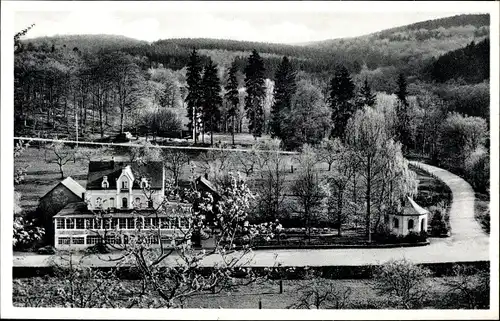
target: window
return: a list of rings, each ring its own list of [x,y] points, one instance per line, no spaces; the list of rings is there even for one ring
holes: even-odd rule
[[[116,207],[115,206],[115,199],[114,198],[110,198],[109,202],[110,200],[110,205],[108,205],[112,208]]]
[[[425,227],[425,218],[421,220],[421,231],[425,231],[426,230]]]
[[[135,220],[135,228],[138,229],[142,229],[143,227],[143,217],[136,217]]]
[[[82,218],[77,218],[76,221],[76,229],[85,229],[84,223],[84,219]]]
[[[78,245],[85,244],[85,238],[83,237],[73,237],[72,240],[72,244],[76,244]]]
[[[95,205],[96,203],[96,207],[101,207],[102,205],[102,200],[99,196],[96,200]]]
[[[172,240],[171,237],[167,236],[161,236],[161,243],[166,244],[170,244]]]
[[[169,219],[168,217],[169,224],[169,228],[171,229],[175,229],[179,227],[179,218],[177,217],[170,217]]]
[[[188,227],[188,219],[184,217],[179,217],[179,227],[182,229],[184,229]]]
[[[127,224],[127,228],[130,229],[135,229],[134,218],[126,218]]]
[[[66,219],[66,229],[74,229],[75,227],[75,223],[74,219]]]
[[[119,225],[120,223],[120,230],[124,230],[127,229],[127,219],[124,218],[120,218]]]
[[[118,228],[118,218],[112,218],[111,221],[111,229],[115,229]]]
[[[135,198],[135,204],[134,202],[135,207],[141,208],[139,207],[141,207],[140,204],[141,206],[141,201],[139,197]]]
[[[126,179],[125,178],[122,182],[122,189],[128,189],[128,180]]]
[[[153,201],[152,200],[148,200],[148,208],[153,208]]]
[[[152,219],[150,218],[144,218],[144,228],[146,229],[150,229],[152,226],[151,221],[152,223]]]
[[[127,235],[123,235],[123,244],[128,244],[129,242],[129,236]]]
[[[69,245],[70,243],[70,237],[59,237],[58,240],[58,244],[61,245]]]
[[[63,219],[58,218],[60,219],[56,219],[56,229],[65,229],[65,220]]]
[[[104,218],[103,221],[103,229],[110,229],[110,223],[111,223],[109,218]]]
[[[120,244],[120,242],[117,237],[118,236],[112,235],[106,235],[105,240],[107,244]]]
[[[123,198],[122,199],[122,208],[128,208],[127,198],[125,197]]]
[[[153,218],[151,219],[153,228],[158,228],[159,224],[159,219],[155,217],[156,218]]]
[[[159,236],[157,235],[152,235],[150,236],[149,237],[149,243],[152,244],[159,244]]]
[[[106,189],[109,188],[109,183],[107,179],[107,176],[104,176],[103,178],[102,185],[101,183],[102,188]]]
[[[409,230],[414,228],[414,223],[413,219],[409,219],[411,220],[408,220],[408,228]]]
[[[141,181],[140,186],[142,189],[150,187],[149,186],[149,185],[146,179],[143,178]]]
[[[87,237],[87,244],[90,245],[94,245],[100,243],[101,239],[101,237],[97,235],[90,235],[88,236]]]
[[[393,228],[399,228],[399,220],[396,218],[394,218],[393,221]]]

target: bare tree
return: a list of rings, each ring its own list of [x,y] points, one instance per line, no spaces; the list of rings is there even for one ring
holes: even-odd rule
[[[456,306],[457,302],[462,308],[471,309],[488,309],[490,305],[490,276],[489,271],[481,271],[475,268],[462,265],[455,265],[453,268],[453,277],[445,279],[443,283],[449,290],[449,295],[448,299]]]
[[[317,157],[312,148],[305,144],[303,150],[299,158],[300,168],[297,179],[295,181],[292,187],[293,194],[298,200],[298,209],[301,213],[305,222],[306,227],[308,230],[308,238],[311,239],[311,226],[313,221],[319,218],[323,211],[322,206],[323,205],[327,195],[325,187],[322,183],[315,168],[317,162]]]
[[[335,284],[334,281],[322,278],[316,273],[309,271],[304,279],[309,279],[309,282],[305,283],[298,289],[299,295],[297,302],[296,302],[286,308],[301,309],[345,309],[349,303],[351,294],[352,292],[350,287],[341,287]]]
[[[163,158],[165,162],[165,168],[170,171],[173,177],[175,186],[178,186],[180,176],[185,165],[189,163],[189,158],[187,154],[181,151],[167,149],[163,154]]]
[[[45,161],[48,163],[54,163],[58,165],[60,174],[61,174],[61,179],[65,178],[64,177],[64,173],[63,169],[66,164],[70,161],[74,160],[75,156],[76,150],[63,143],[55,143],[50,145],[48,149],[49,153],[48,157],[46,152],[45,155]]]

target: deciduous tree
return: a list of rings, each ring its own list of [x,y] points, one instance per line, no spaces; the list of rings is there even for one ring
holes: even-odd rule
[[[246,113],[249,124],[249,129],[255,138],[259,137],[262,135],[264,128],[264,109],[263,109],[265,94],[264,72],[265,70],[263,61],[259,54],[255,49],[248,58],[248,62],[245,68],[245,85],[246,89],[245,106]]]

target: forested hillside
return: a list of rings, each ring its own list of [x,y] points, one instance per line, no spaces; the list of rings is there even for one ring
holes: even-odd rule
[[[103,34],[101,35],[61,35],[50,37],[41,37],[30,39],[23,41],[27,49],[33,49],[33,47],[46,47],[50,48],[53,44],[57,48],[62,47],[62,48],[66,47],[70,49],[76,48],[81,51],[90,51],[95,52],[101,50],[119,50],[140,45],[147,45],[146,41],[139,40],[119,35],[109,35]]]

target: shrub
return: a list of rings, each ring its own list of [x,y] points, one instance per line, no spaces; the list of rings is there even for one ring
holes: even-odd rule
[[[430,221],[431,236],[437,236],[437,237],[448,234],[449,231],[450,233],[449,217],[446,209],[441,202],[438,206],[431,208],[432,217]]]
[[[489,288],[490,276],[489,271],[480,271],[473,267],[458,265],[453,266],[453,273],[454,277],[445,279],[444,283],[448,288],[449,293],[446,304],[456,307],[457,305],[461,308],[470,309],[488,309],[490,305],[489,302],[490,301]]]
[[[405,259],[393,260],[387,262],[380,266],[375,267],[374,276],[376,290],[382,295],[386,295],[390,305],[394,307],[401,307],[408,309],[417,308],[421,306],[427,295],[427,290],[425,282],[426,278],[430,276],[431,272],[427,269],[420,267]]]

